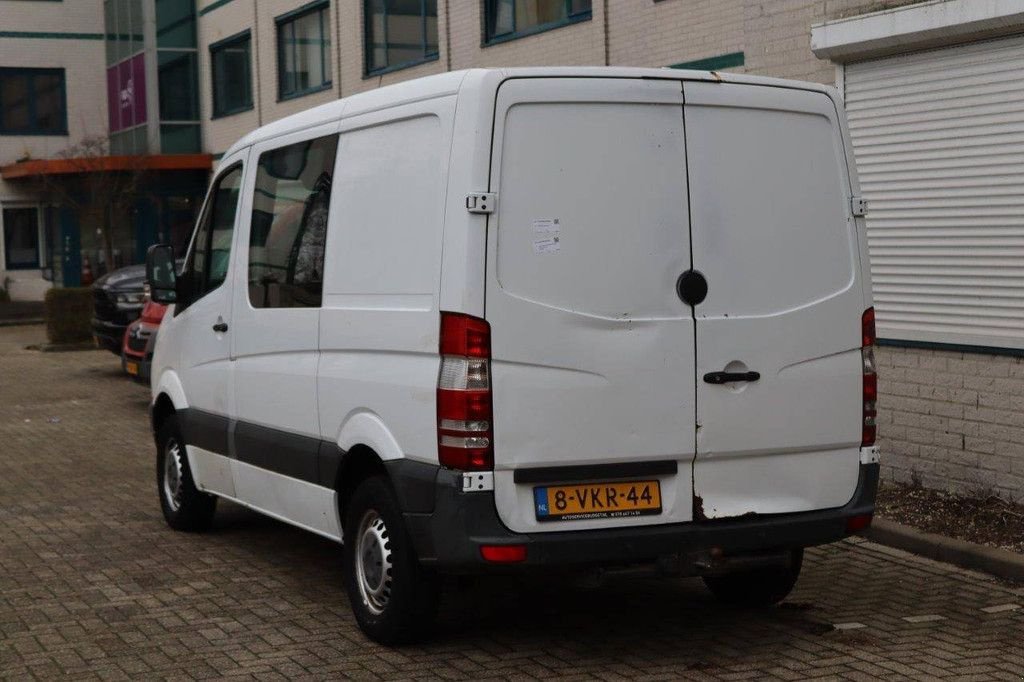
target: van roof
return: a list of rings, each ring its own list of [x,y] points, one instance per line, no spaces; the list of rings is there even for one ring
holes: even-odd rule
[[[353,116],[412,102],[458,94],[478,94],[482,91],[495,91],[501,82],[509,78],[548,77],[567,77],[646,78],[713,81],[759,85],[831,92],[833,87],[807,82],[720,72],[698,71],[667,68],[603,67],[539,67],[472,69],[449,72],[409,80],[367,91],[322,104],[267,124],[245,135],[229,148],[224,157],[245,147],[295,131]]]

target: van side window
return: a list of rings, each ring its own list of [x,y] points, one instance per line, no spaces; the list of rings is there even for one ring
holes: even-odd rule
[[[250,303],[254,308],[319,307],[322,299],[324,252],[333,173],[338,140],[337,134],[290,145],[261,154],[257,170],[249,246],[248,285]]]
[[[193,247],[184,269],[185,274],[191,281],[189,302],[193,302],[222,284],[226,277],[242,177],[242,166],[239,164],[227,170],[214,182],[204,211],[199,222]]]

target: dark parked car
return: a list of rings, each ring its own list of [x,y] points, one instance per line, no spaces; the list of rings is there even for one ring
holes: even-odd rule
[[[145,282],[146,270],[144,264],[124,267],[107,274],[97,280],[92,286],[94,305],[94,315],[92,321],[92,332],[98,347],[105,348],[121,358],[125,332],[129,324],[139,318],[146,300],[145,291]],[[175,265],[180,268],[184,260],[178,260]]]
[[[101,277],[92,286],[94,305],[94,315],[92,321],[92,330],[97,346],[109,350],[120,357],[125,330],[130,323],[139,317],[145,301],[144,287],[146,274],[144,265],[133,265],[116,270]]]

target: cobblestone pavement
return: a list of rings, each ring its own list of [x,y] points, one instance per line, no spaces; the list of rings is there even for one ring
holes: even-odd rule
[[[93,678],[216,678],[229,676],[483,679],[487,678],[716,679],[895,678],[1020,679],[1024,672],[1024,607],[1024,589],[857,539],[809,552],[797,591],[780,608],[755,613],[726,609],[714,603],[698,581],[615,575],[598,587],[570,577],[489,580],[446,586],[446,603],[434,638],[420,646],[391,651],[368,643],[356,628],[343,594],[338,546],[230,504],[221,504],[214,531],[199,536],[172,532],[162,522],[155,490],[152,444],[146,425],[147,390],[121,377],[117,360],[107,352],[43,353],[22,349],[43,335],[39,327],[0,328],[0,678],[71,676]]]

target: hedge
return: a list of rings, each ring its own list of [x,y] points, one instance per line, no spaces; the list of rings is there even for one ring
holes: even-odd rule
[[[0,302],[10,302],[10,297],[6,289],[0,286]]]
[[[91,319],[93,312],[93,296],[90,288],[52,288],[47,291],[45,299],[47,334],[50,344],[85,342],[91,338]]]

